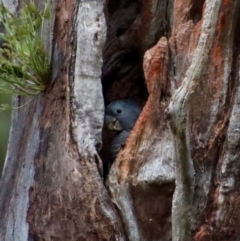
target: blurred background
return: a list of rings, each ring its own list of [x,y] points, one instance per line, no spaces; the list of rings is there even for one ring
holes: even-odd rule
[[[0,176],[1,178],[2,170],[6,154],[8,138],[11,121],[11,111],[2,111],[4,112],[0,112]],[[0,96],[0,104],[10,104],[11,102],[11,97],[10,95],[6,95],[1,93]]]

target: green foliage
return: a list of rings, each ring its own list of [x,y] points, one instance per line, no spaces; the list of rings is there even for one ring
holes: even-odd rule
[[[10,12],[1,3],[0,8],[0,20],[4,27],[5,32],[0,34],[0,38],[3,42],[2,48],[0,50],[0,93],[23,95],[29,95],[33,96],[37,95],[43,91],[50,76],[50,68],[48,55],[44,48],[41,38],[42,28],[44,20],[49,19],[48,3],[43,11],[39,11],[36,5],[33,2],[23,3],[23,4],[18,16],[16,16]],[[2,105],[0,109],[5,109],[9,107],[6,105]]]

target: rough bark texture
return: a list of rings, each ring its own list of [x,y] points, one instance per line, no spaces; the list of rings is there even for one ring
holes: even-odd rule
[[[238,202],[238,166],[236,162],[240,156],[237,148],[239,141],[237,110],[238,96],[239,32],[237,28],[239,21],[239,3],[227,1],[190,1],[176,0],[174,4],[168,3],[167,6],[173,6],[173,11],[168,9],[167,14],[168,31],[162,34],[168,37],[169,54],[165,53],[165,58],[161,58],[156,66],[155,58],[164,48],[160,41],[146,56],[151,54],[150,61],[145,57],[144,64],[145,77],[149,95],[148,100],[138,121],[124,149],[119,155],[110,172],[108,179],[108,187],[121,214],[130,240],[239,240]],[[140,40],[135,36],[129,42],[133,42],[137,46],[142,46],[141,40],[145,39],[144,30],[150,28],[148,22],[144,22],[144,26],[140,28],[143,35]],[[174,177],[176,186],[172,202],[172,233],[169,222],[171,214],[167,212],[174,188]],[[125,36],[129,35],[136,22],[118,39],[118,44],[122,42]],[[154,80],[162,85],[153,87],[156,93],[151,90],[151,84]],[[126,87],[122,85],[122,96],[127,95]],[[167,179],[168,187],[165,191],[162,186]],[[125,68],[116,58],[117,66],[122,66],[122,73]],[[158,102],[151,102],[155,93]],[[169,120],[172,136],[166,125]],[[131,78],[130,74],[126,74],[123,79]],[[154,27],[159,29],[164,25],[160,24]],[[115,95],[111,92],[112,96],[119,96],[119,90]],[[144,17],[139,9],[140,18]],[[120,55],[120,49],[114,56]],[[139,47],[139,54],[143,48]],[[110,94],[106,97],[111,100]],[[167,118],[163,119],[165,112]],[[152,33],[149,29],[148,36]],[[152,16],[152,22],[156,19]],[[114,41],[108,43],[113,45]],[[149,5],[154,4],[148,1]]]
[[[55,20],[53,32],[54,40],[52,59],[53,69],[52,80],[44,94],[25,107],[13,112],[12,127],[8,154],[2,180],[0,211],[1,215],[0,226],[0,241],[53,240],[125,240],[122,223],[105,189],[101,174],[101,165],[96,149],[101,143],[101,130],[103,123],[103,100],[101,90],[101,70],[102,62],[101,53],[105,39],[106,27],[104,13],[104,1],[83,1],[79,3],[74,1],[59,1],[55,3]],[[24,102],[24,98],[19,98],[18,106]]]
[[[122,217],[125,223],[130,240],[169,240],[171,236],[169,231],[171,226],[170,218],[172,193],[174,189],[174,183],[173,154],[173,142],[169,128],[164,122],[164,110],[166,106],[163,96],[167,94],[167,74],[168,52],[167,38],[162,38],[155,47],[146,52],[144,62],[145,77],[148,80],[147,85],[149,93],[149,98],[128,140],[124,149],[119,155],[113,166],[109,176],[108,186],[114,198],[114,201],[123,215]],[[161,104],[159,104],[159,99],[162,99]]]
[[[239,65],[240,45],[239,38],[240,2],[224,0],[166,0],[162,1],[126,0],[67,1],[57,0],[53,6],[52,80],[45,92],[28,105],[13,112],[11,133],[0,193],[0,241],[76,240],[187,241],[238,241],[240,236],[239,192],[240,98]],[[114,135],[103,129],[104,105],[114,100],[129,97],[138,98],[144,108],[123,149],[119,153],[104,183],[102,172],[102,163],[106,167],[108,148]],[[14,101],[17,106],[25,102],[26,98],[18,98]],[[9,1],[9,7],[13,10],[19,6]]]

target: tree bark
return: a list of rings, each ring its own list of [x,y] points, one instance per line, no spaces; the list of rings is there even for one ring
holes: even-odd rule
[[[0,192],[0,241],[69,240],[112,240],[211,241],[236,241],[240,239],[239,198],[240,114],[239,99],[240,93],[239,70],[240,62],[239,22],[240,3],[236,1],[210,0],[191,1],[187,0],[143,1],[120,0],[70,1],[57,0],[52,6],[52,19],[46,26],[44,41],[51,55],[52,78],[45,92],[25,106],[13,111],[11,132]],[[107,165],[108,148],[114,136],[103,127],[104,105],[115,100],[129,97],[138,99],[143,106],[143,110],[124,147],[118,155],[107,176],[103,177],[103,166]],[[14,100],[15,106],[20,106],[29,99],[17,96]],[[7,1],[12,12],[19,8],[17,1]],[[53,40],[49,39],[50,28],[53,32]],[[38,1],[40,8],[43,1]]]
[[[2,180],[0,211],[2,217],[0,223],[1,240],[11,241],[42,240],[125,240],[122,223],[103,184],[103,180],[101,176],[101,163],[96,149],[101,141],[101,131],[103,123],[104,108],[101,90],[101,73],[102,59],[101,54],[105,38],[106,27],[104,13],[104,1],[83,1],[79,2],[71,1],[59,1],[54,4],[55,11],[54,16],[52,66],[52,80],[47,89],[44,93],[28,105],[13,112],[12,123],[8,152]],[[26,100],[19,96],[17,105],[21,105]]]

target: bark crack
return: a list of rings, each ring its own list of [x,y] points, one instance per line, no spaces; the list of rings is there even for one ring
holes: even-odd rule
[[[181,85],[176,92],[171,101],[168,108],[167,113],[170,117],[170,124],[174,138],[175,145],[176,181],[176,188],[174,194],[172,210],[172,227],[173,241],[187,241],[191,239],[191,228],[192,214],[191,207],[193,200],[195,177],[194,168],[190,152],[191,148],[189,139],[188,126],[188,105],[197,87],[201,80],[201,76],[208,59],[208,55],[213,43],[221,1],[216,0],[212,1],[208,0],[206,3],[206,7],[203,18],[202,28],[199,41],[191,64]]]

